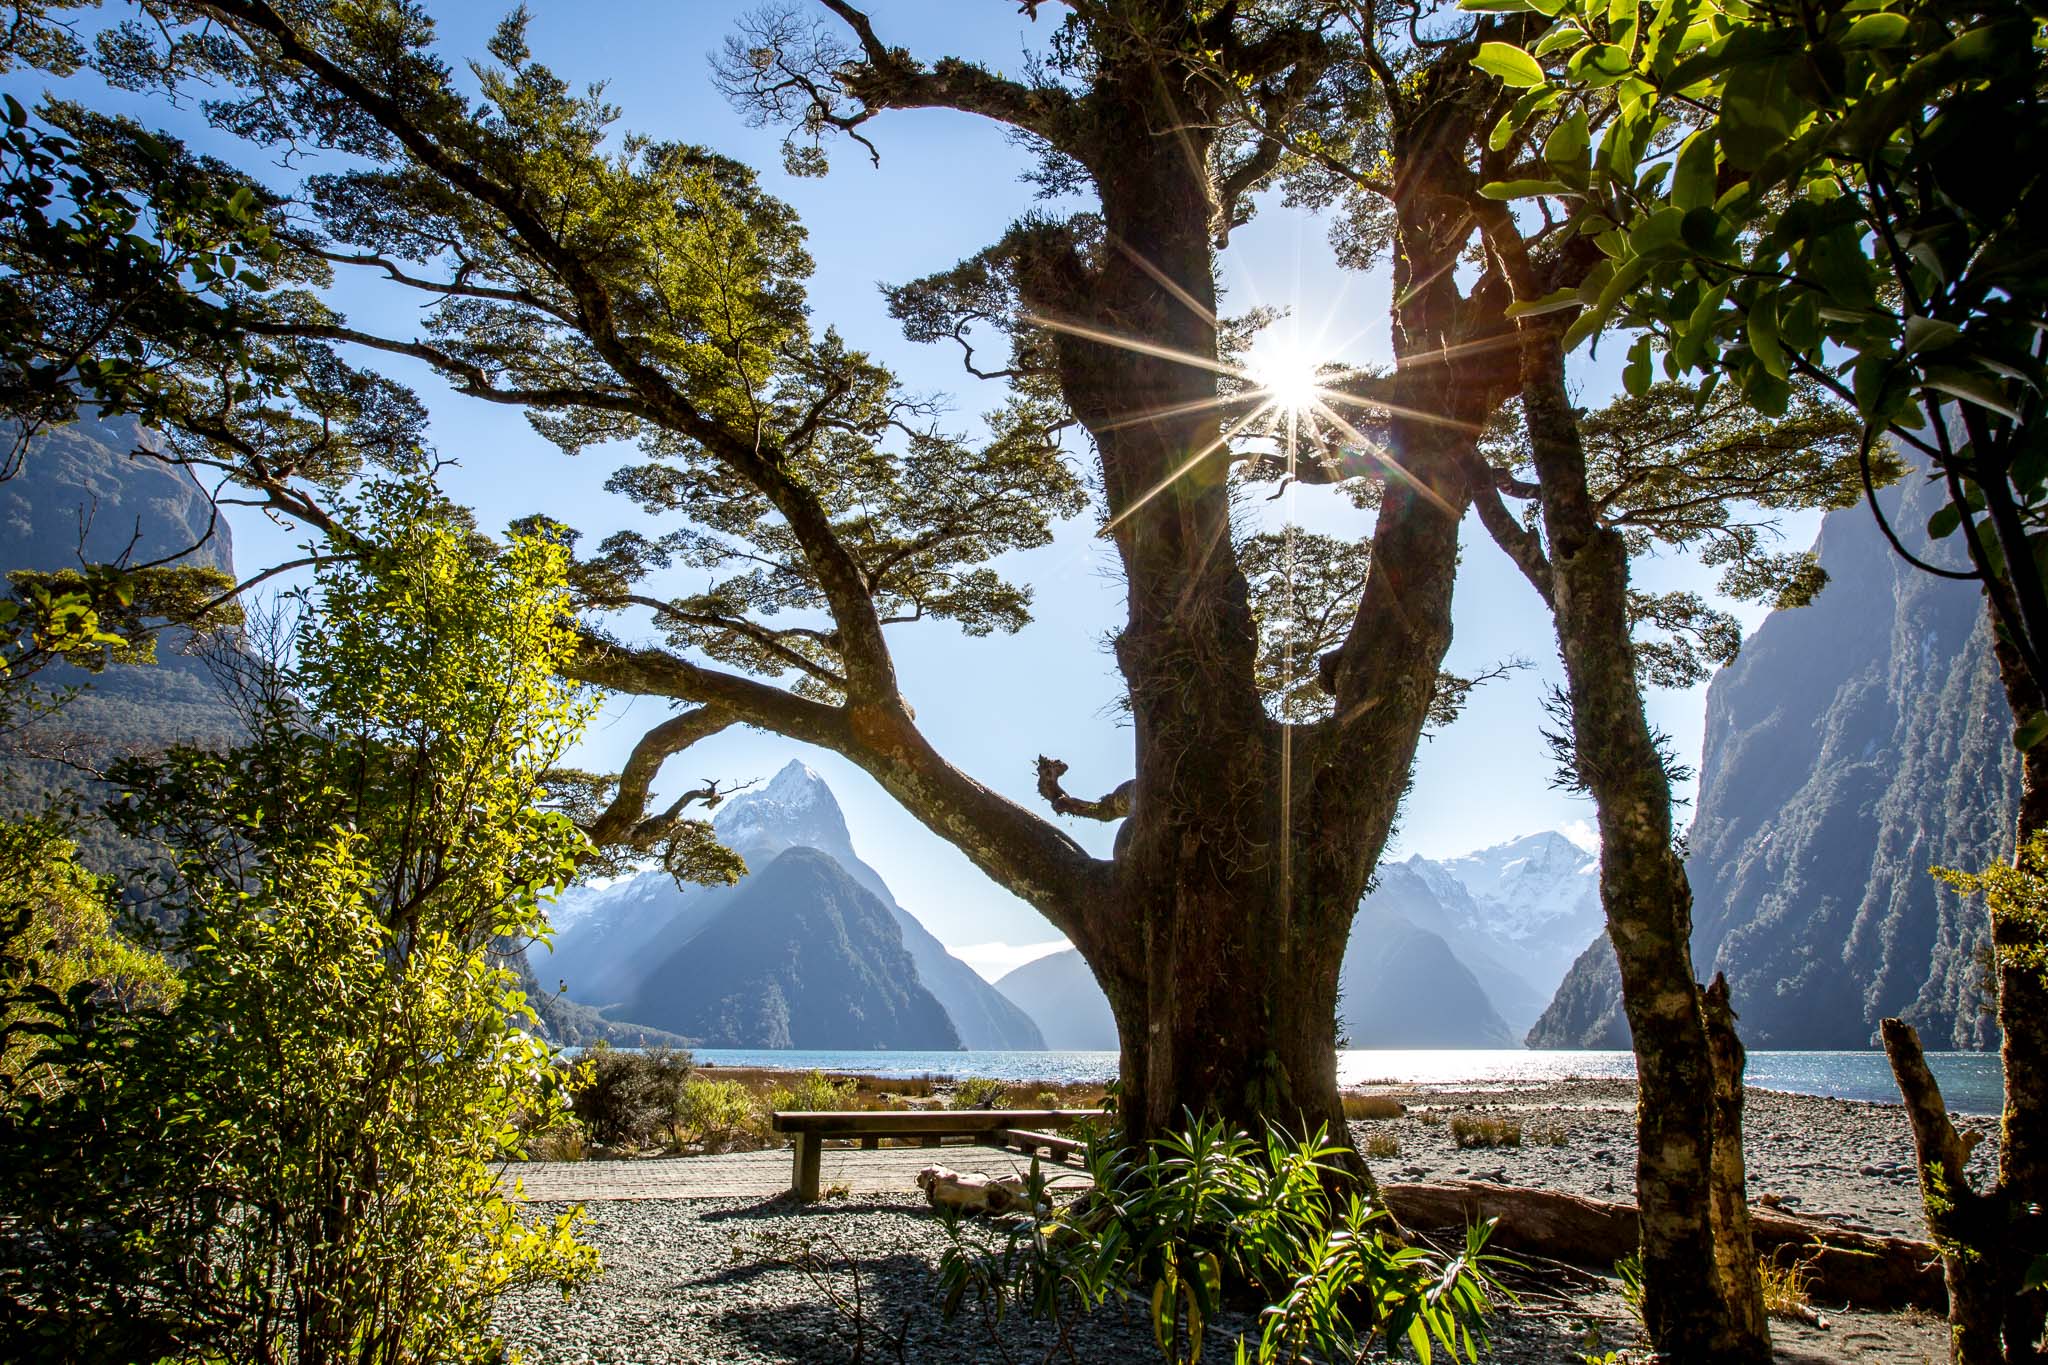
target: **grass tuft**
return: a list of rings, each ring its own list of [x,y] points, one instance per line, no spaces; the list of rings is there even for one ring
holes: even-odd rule
[[[1808,1299],[1810,1279],[1806,1265],[1797,1261],[1781,1267],[1769,1258],[1759,1258],[1759,1270],[1764,1304],[1767,1314],[1805,1320],[1812,1312]]]
[[[1374,1132],[1368,1136],[1366,1144],[1366,1155],[1371,1158],[1380,1159],[1398,1158],[1401,1154],[1401,1144],[1397,1135],[1389,1132]]]
[[[1341,1100],[1345,1117],[1350,1120],[1382,1120],[1402,1117],[1406,1112],[1406,1107],[1397,1099],[1390,1095],[1378,1094],[1344,1093]]]
[[[1477,1148],[1521,1147],[1523,1131],[1519,1120],[1508,1118],[1494,1118],[1471,1115],[1458,1115],[1451,1120],[1451,1130],[1454,1146],[1460,1149]]]

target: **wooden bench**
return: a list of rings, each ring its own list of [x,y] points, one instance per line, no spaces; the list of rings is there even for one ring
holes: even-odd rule
[[[1108,1119],[1105,1110],[968,1110],[866,1111],[776,1111],[772,1117],[772,1130],[794,1136],[792,1191],[806,1203],[819,1199],[822,1146],[828,1140],[859,1140],[863,1148],[875,1148],[883,1138],[920,1140],[926,1147],[938,1147],[948,1138],[962,1138],[993,1146],[1079,1150],[1085,1145],[1041,1130],[1066,1128],[1082,1121]]]

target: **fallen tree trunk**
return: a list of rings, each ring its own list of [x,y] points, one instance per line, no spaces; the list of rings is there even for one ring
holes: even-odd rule
[[[1490,1246],[1606,1269],[1639,1247],[1638,1210],[1631,1204],[1600,1200],[1557,1191],[1468,1181],[1384,1184],[1380,1192],[1387,1208],[1402,1225],[1419,1228],[1458,1228],[1489,1217],[1500,1220]],[[1810,1297],[1821,1303],[1880,1309],[1914,1306],[1943,1313],[1947,1303],[1939,1254],[1930,1242],[1851,1231],[1820,1221],[1752,1206],[1750,1214],[1756,1254],[1779,1264],[1801,1263],[1807,1270]]]

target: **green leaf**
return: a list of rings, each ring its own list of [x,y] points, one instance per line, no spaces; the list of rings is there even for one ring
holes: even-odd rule
[[[1959,528],[1961,520],[1961,510],[1951,502],[1939,508],[1929,519],[1927,525],[1927,533],[1931,539],[1944,539],[1951,535]]]
[[[1479,192],[1483,197],[1499,200],[1535,197],[1545,195],[1562,195],[1570,192],[1570,187],[1560,181],[1552,180],[1519,179],[1502,182],[1490,182],[1482,186]]]
[[[1616,267],[1606,281],[1597,300],[1572,323],[1559,343],[1568,352],[1604,327],[1624,294],[1635,285],[1648,270],[1651,263],[1640,257],[1633,257]]]
[[[1693,134],[1682,146],[1676,159],[1670,193],[1672,205],[1685,210],[1711,207],[1716,197],[1716,145],[1714,131],[1710,128]]]
[[[1652,335],[1645,333],[1637,338],[1630,348],[1622,376],[1625,389],[1631,396],[1640,397],[1648,391],[1652,380],[1651,359]]]
[[[1546,139],[1542,151],[1543,160],[1557,170],[1575,169],[1586,158],[1591,140],[1586,112],[1582,109],[1576,111],[1554,128]]]
[[[2048,737],[2048,712],[2035,712],[2027,721],[2015,728],[2013,735],[2014,749],[2024,752],[2031,749]],[[2044,1282],[2042,1277],[2048,1274],[2048,1257],[2038,1257],[2029,1269],[2027,1289],[2037,1289]]]
[[[1580,306],[1582,302],[1577,288],[1568,286],[1537,300],[1518,300],[1509,304],[1504,311],[1504,316],[1511,319],[1539,316]]]
[[[1751,351],[1767,373],[1779,381],[1789,378],[1789,367],[1779,341],[1777,320],[1778,302],[1775,292],[1760,291],[1748,310],[1746,332]]]
[[[1907,318],[1900,353],[1901,357],[1911,356],[1922,351],[1939,349],[1948,345],[1961,335],[1961,329],[1954,323],[1918,316]]]
[[[1925,386],[1961,399],[2015,421],[2019,419],[2019,410],[2007,397],[2001,384],[1984,373],[1947,366],[1929,368],[1921,378]]]
[[[1541,38],[1533,49],[1533,56],[1541,57],[1557,51],[1574,49],[1587,41],[1587,33],[1574,22],[1564,21],[1556,25]]]
[[[1846,49],[1857,49],[1898,45],[1905,39],[1910,29],[1909,20],[1902,14],[1888,12],[1868,15],[1855,21],[1840,41],[1840,46]]]
[[[1544,85],[1545,77],[1542,68],[1530,55],[1514,45],[1500,42],[1485,42],[1473,60],[1473,65],[1502,81],[1506,85],[1519,88],[1534,87]]]

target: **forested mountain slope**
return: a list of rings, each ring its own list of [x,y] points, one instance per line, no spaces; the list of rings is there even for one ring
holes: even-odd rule
[[[1933,864],[1974,868],[2009,855],[2017,781],[2008,713],[1990,655],[1988,626],[1975,588],[1916,570],[1890,551],[1866,506],[1830,513],[1816,545],[1831,582],[1810,607],[1772,614],[1709,687],[1699,805],[1690,833],[1688,867],[1696,899],[1693,953],[1701,977],[1726,972],[1745,1038],[1752,1047],[1833,1049],[1871,1047],[1878,1019],[1895,1013],[1917,1024],[1930,1047],[1984,1048],[1996,1040],[1983,995],[1979,956],[1989,931],[1983,912],[1927,875]],[[1581,958],[1528,1038],[1533,1047],[1626,1047],[1614,958],[1603,936]],[[1916,475],[1880,497],[1907,546],[1928,557],[1954,548],[1931,545],[1924,529],[1939,493]]]

